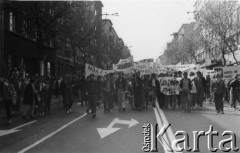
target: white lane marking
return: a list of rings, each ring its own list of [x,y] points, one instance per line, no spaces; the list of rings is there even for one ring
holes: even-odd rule
[[[158,124],[159,132],[163,126],[162,121],[161,123],[160,114],[159,116],[158,112],[156,108],[152,108],[154,109],[155,116]],[[167,138],[166,134],[164,134],[163,137],[167,142],[167,144],[165,142],[161,137],[162,143],[164,143],[164,145],[165,145],[169,144],[168,145],[170,144],[168,139]],[[163,147],[165,153],[173,153],[169,151],[164,149]]]
[[[46,140],[53,136],[64,129],[77,121],[87,115],[87,113],[84,113],[84,114],[77,118],[64,125],[55,131],[44,137],[38,141],[27,147],[18,152],[19,153],[24,153],[29,150],[33,148],[41,143]]]
[[[169,123],[166,118],[163,112],[159,107],[158,102],[156,102],[156,107],[158,110],[160,114],[159,115],[162,120],[164,125],[169,125]],[[174,135],[171,127],[169,127],[167,131],[166,131],[170,140],[170,142],[173,142],[175,139],[176,141],[176,139],[175,135]],[[177,148],[180,148],[179,144],[178,143]],[[177,153],[182,153],[180,152],[179,152]]]
[[[28,125],[33,123],[37,121],[38,120],[34,120],[34,121],[29,122],[16,127],[11,129],[11,130],[15,130]]]
[[[20,131],[22,130],[17,130],[20,128],[28,125],[33,123],[37,121],[38,120],[35,120],[24,124],[8,130],[0,130],[0,137],[3,136],[13,133]]]

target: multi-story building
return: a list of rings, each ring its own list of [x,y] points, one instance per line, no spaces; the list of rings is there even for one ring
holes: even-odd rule
[[[50,68],[54,60],[52,59],[54,52],[53,48],[52,48],[50,39],[40,42],[38,41],[37,28],[35,25],[33,20],[29,20],[28,15],[26,11],[16,5],[21,2],[8,1],[10,2],[4,1],[2,5],[3,13],[2,20],[3,36],[3,45],[1,53],[2,70],[4,75],[10,75],[14,67],[18,68],[21,74],[25,75],[26,72],[32,75],[38,74],[38,75],[46,73],[53,73],[53,69]],[[14,3],[15,5],[11,5]]]
[[[3,44],[3,30],[4,32],[3,27],[3,18],[4,20],[3,15],[3,3],[4,2],[0,1],[0,76],[2,76],[4,72],[3,69],[4,61],[3,46],[4,42]]]
[[[81,3],[84,5],[75,5],[77,6],[73,9],[84,9],[79,7],[83,6],[86,7],[85,10],[84,15],[88,16],[87,21],[88,27],[84,29],[84,26],[85,25],[81,25],[80,24],[78,28],[82,29],[83,32],[81,33],[84,37],[81,38],[78,43],[82,45],[80,46],[75,46],[75,44],[71,44],[71,40],[68,38],[65,39],[65,35],[63,35],[63,36],[66,41],[65,40],[65,45],[61,47],[61,49],[56,51],[56,74],[61,75],[73,73],[76,74],[82,74],[84,70],[85,66],[84,68],[85,63],[88,63],[97,66],[99,49],[101,37],[100,33],[101,33],[102,11],[102,9],[103,5],[101,1],[84,1],[80,2],[74,2],[77,3]]]
[[[101,29],[102,11],[102,5],[101,1],[93,1],[75,2],[80,4],[85,3],[88,8],[88,13],[92,16],[90,24],[91,30],[89,35],[81,40],[79,40],[79,44],[86,43],[84,50],[70,45],[70,39],[63,35],[61,40],[55,38],[61,33],[61,31],[53,32],[58,29],[51,23],[55,23],[50,20],[52,16],[57,14],[51,8],[50,2],[28,2],[6,1],[1,1],[2,5],[1,5],[0,24],[4,26],[0,27],[2,37],[0,49],[0,75],[5,75],[10,74],[15,67],[19,70],[21,74],[29,73],[31,75],[36,75],[36,74],[44,76],[56,75],[73,74],[82,70],[86,61],[94,65],[97,61],[96,57],[98,42],[100,39],[99,34]],[[39,6],[39,11],[45,11],[44,19],[50,23],[46,25],[50,25],[48,28],[42,29],[45,25],[38,25],[37,22],[38,20],[34,14],[29,14],[31,10],[25,9],[34,5]],[[66,7],[71,6],[72,2],[56,2],[57,6],[62,4]],[[65,16],[63,15],[57,17],[56,22],[62,22],[65,20]],[[62,44],[62,48],[56,46],[56,44]],[[46,8],[42,6],[46,4]],[[86,39],[86,42],[81,41]]]
[[[181,62],[181,64],[189,64],[196,63],[199,61],[196,61],[192,52],[191,44],[189,43],[195,43],[190,38],[193,33],[194,28],[193,28],[195,24],[193,21],[192,23],[182,24],[182,25],[176,34],[176,41],[178,48],[183,54],[179,62]]]
[[[127,46],[125,46],[123,40],[120,38],[118,36],[112,25],[112,24],[111,20],[107,19],[103,19],[102,24],[102,40],[101,47],[103,50],[103,55],[106,57],[108,57],[106,61],[108,61],[107,62],[104,67],[110,69],[112,64],[117,63],[120,58],[125,58],[129,56],[130,56],[130,51],[129,51]]]

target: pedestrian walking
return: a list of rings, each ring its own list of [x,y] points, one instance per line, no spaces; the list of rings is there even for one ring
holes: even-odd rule
[[[197,90],[196,97],[197,95],[197,103],[199,108],[202,108],[203,103],[204,99],[204,92],[205,84],[205,80],[202,76],[200,71],[198,71],[197,74],[197,76],[194,80],[195,85]]]
[[[238,79],[238,75],[235,75],[233,80],[230,82],[229,86],[231,87],[230,91],[231,101],[231,105],[235,110],[237,109],[236,105],[236,101],[240,102],[240,95],[239,97],[240,91],[240,81]]]
[[[144,97],[145,103],[144,107],[147,109],[148,107],[148,102],[150,102],[150,98],[149,94],[150,90],[150,81],[148,75],[144,75],[143,85],[144,91],[144,95],[145,99]]]
[[[195,78],[194,79],[195,75],[194,72],[190,72],[190,77],[192,88],[191,92],[190,90],[191,94],[191,107],[194,108],[195,108],[195,107],[197,103],[197,91],[194,80]]]
[[[217,113],[218,113],[222,112],[220,113],[224,114],[223,105],[224,98],[226,93],[226,89],[224,81],[219,77],[222,76],[218,73],[217,75],[216,73],[216,80],[217,81],[213,82],[212,86],[212,90],[214,97],[215,106]]]
[[[156,79],[156,75],[153,73],[151,77],[150,83],[151,93],[151,98],[152,106],[155,107],[155,103],[157,99],[157,95],[158,89],[160,92],[160,84],[157,78]]]
[[[35,116],[34,117],[35,101],[35,93],[34,80],[33,78],[29,79],[30,78],[26,78],[26,85],[23,98],[24,109],[22,118],[25,120],[27,119],[27,113],[30,112],[31,114],[31,118],[32,120]]]
[[[52,96],[53,88],[51,81],[48,79],[44,81],[46,82],[45,83],[46,85],[43,90],[44,90],[45,95],[44,100],[45,98],[45,114],[50,114],[50,110],[51,100]]]
[[[141,111],[143,106],[144,95],[143,92],[144,94],[143,89],[143,81],[140,76],[140,72],[137,72],[133,83],[134,92],[135,104],[137,110]]]
[[[104,103],[104,112],[107,113],[105,112],[110,112],[110,111],[112,104],[112,95],[111,91],[112,83],[110,79],[110,75],[108,75],[110,74],[106,75],[106,79],[103,83],[103,87],[104,101],[103,99]]]
[[[12,112],[13,104],[16,104],[16,97],[17,95],[14,87],[13,84],[12,84],[8,81],[10,80],[6,78],[4,79],[3,90],[3,101],[5,105],[6,114],[8,121],[9,124],[13,123],[12,122]]]
[[[184,77],[180,80],[180,84],[181,98],[181,103],[183,106],[183,108],[185,112],[189,112],[190,113],[191,104],[190,97],[190,92],[192,88],[191,81],[188,77],[188,73],[186,72],[184,72],[183,75]]]
[[[92,117],[95,118],[96,116],[96,108],[98,92],[98,83],[96,79],[95,78],[94,74],[92,74],[90,75],[90,79],[87,83],[87,90],[86,94],[88,95],[88,105],[89,105],[87,109],[87,113],[89,114],[89,108],[91,109],[92,113]]]
[[[125,100],[125,95],[127,84],[127,83],[126,79],[121,75],[124,75],[120,72],[119,74],[118,72],[118,78],[115,83],[116,89],[117,90],[118,102],[119,111],[125,111],[126,107]]]
[[[62,82],[61,83],[60,87],[62,91],[63,97],[64,108],[65,108],[67,114],[71,113],[71,108],[73,103],[72,88],[71,80],[70,76],[65,76]]]

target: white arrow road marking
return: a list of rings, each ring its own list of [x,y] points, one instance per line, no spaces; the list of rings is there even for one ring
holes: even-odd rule
[[[114,128],[112,127],[116,124],[124,124],[129,125],[128,128],[132,127],[137,124],[140,123],[134,119],[129,120],[131,121],[127,120],[120,120],[119,118],[115,118],[106,128],[97,128],[97,130],[101,138],[102,139],[115,132],[119,130],[121,128]]]
[[[97,128],[97,130],[101,138],[102,139],[111,134],[119,130],[121,128],[116,128],[108,127],[106,128]]]
[[[37,121],[38,120],[35,120],[24,124],[8,130],[0,130],[0,137],[6,135],[20,131],[21,130],[17,130],[20,128],[28,125],[33,123]]]

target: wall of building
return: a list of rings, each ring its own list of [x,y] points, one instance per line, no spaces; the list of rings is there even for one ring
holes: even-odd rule
[[[3,40],[3,22],[4,24],[3,19],[4,19],[3,16],[3,8],[2,10],[3,4],[1,0],[0,3],[0,76],[4,75],[3,74],[3,69],[4,61],[3,54],[4,56],[3,51],[3,43],[4,45]]]

